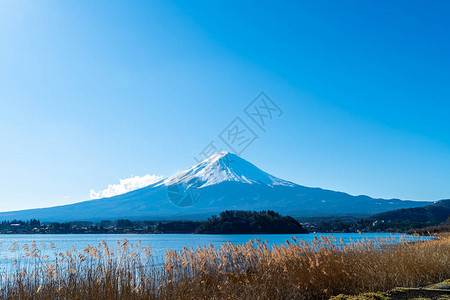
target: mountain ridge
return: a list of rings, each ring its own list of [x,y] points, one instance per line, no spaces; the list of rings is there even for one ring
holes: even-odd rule
[[[437,223],[445,222],[449,218],[450,214],[450,199],[442,199],[432,204],[421,207],[407,208],[391,211],[376,214],[366,218],[370,220],[389,221],[406,221],[429,222],[439,222]]]
[[[355,196],[346,193],[317,188],[306,187],[281,179],[263,171],[246,160],[232,153],[224,152],[212,156],[188,169],[140,189],[112,197],[85,201],[61,206],[0,213],[0,220],[25,219],[38,219],[45,221],[101,220],[126,218],[136,220],[200,220],[227,210],[273,210],[285,215],[296,217],[309,216],[349,215],[366,216],[397,209],[425,206],[432,203],[424,201],[407,201],[396,199],[375,199],[365,195]]]

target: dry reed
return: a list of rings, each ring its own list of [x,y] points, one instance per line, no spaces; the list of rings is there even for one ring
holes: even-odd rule
[[[0,294],[1,299],[325,299],[341,293],[352,294],[390,289],[397,286],[412,287],[434,283],[450,277],[450,236],[441,236],[433,240],[414,242],[409,237],[394,238],[364,239],[345,244],[333,237],[322,237],[308,243],[294,238],[283,245],[271,246],[256,239],[244,245],[225,244],[218,248],[210,246],[178,251],[166,251],[166,259],[163,265],[157,265],[152,258],[150,248],[142,248],[140,244],[132,245],[125,239],[113,249],[104,242],[95,247],[88,246],[80,253],[73,249],[64,253],[55,252],[54,256],[43,255],[35,244],[19,249],[19,245],[14,245],[10,251],[21,252],[20,257],[1,275]]]

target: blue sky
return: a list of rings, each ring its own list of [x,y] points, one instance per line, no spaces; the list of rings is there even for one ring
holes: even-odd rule
[[[169,176],[194,164],[194,158],[213,139],[224,148],[217,136],[236,116],[254,126],[242,110],[263,90],[285,113],[271,121],[265,131],[252,127],[259,137],[241,156],[273,175],[307,186],[315,186],[376,197],[428,200],[450,198],[450,33],[450,3],[437,0],[431,5],[423,1],[315,1],[290,2],[192,1],[11,1],[0,1],[0,211],[50,206],[89,199],[91,190],[100,191],[122,179],[149,174]]]

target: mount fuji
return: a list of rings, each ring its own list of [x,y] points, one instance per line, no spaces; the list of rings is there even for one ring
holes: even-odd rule
[[[203,161],[184,171],[140,189],[112,197],[85,201],[69,205],[0,213],[0,220],[26,220],[34,218],[43,221],[59,221],[90,220],[94,221],[123,219],[142,220],[200,220],[227,210],[273,210],[285,215],[296,217],[349,215],[364,216],[402,208],[420,207],[431,204],[426,201],[407,201],[396,199],[376,199],[366,196],[354,196],[341,192],[302,186],[270,175],[244,159],[232,153],[222,152]]]

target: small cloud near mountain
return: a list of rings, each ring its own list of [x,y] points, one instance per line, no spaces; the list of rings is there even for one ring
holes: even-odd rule
[[[164,176],[145,174],[147,175],[141,176],[133,176],[129,178],[119,180],[119,184],[111,184],[105,189],[97,192],[92,189],[90,191],[90,199],[96,199],[112,197],[118,195],[124,194],[128,192],[142,188],[162,180]]]

